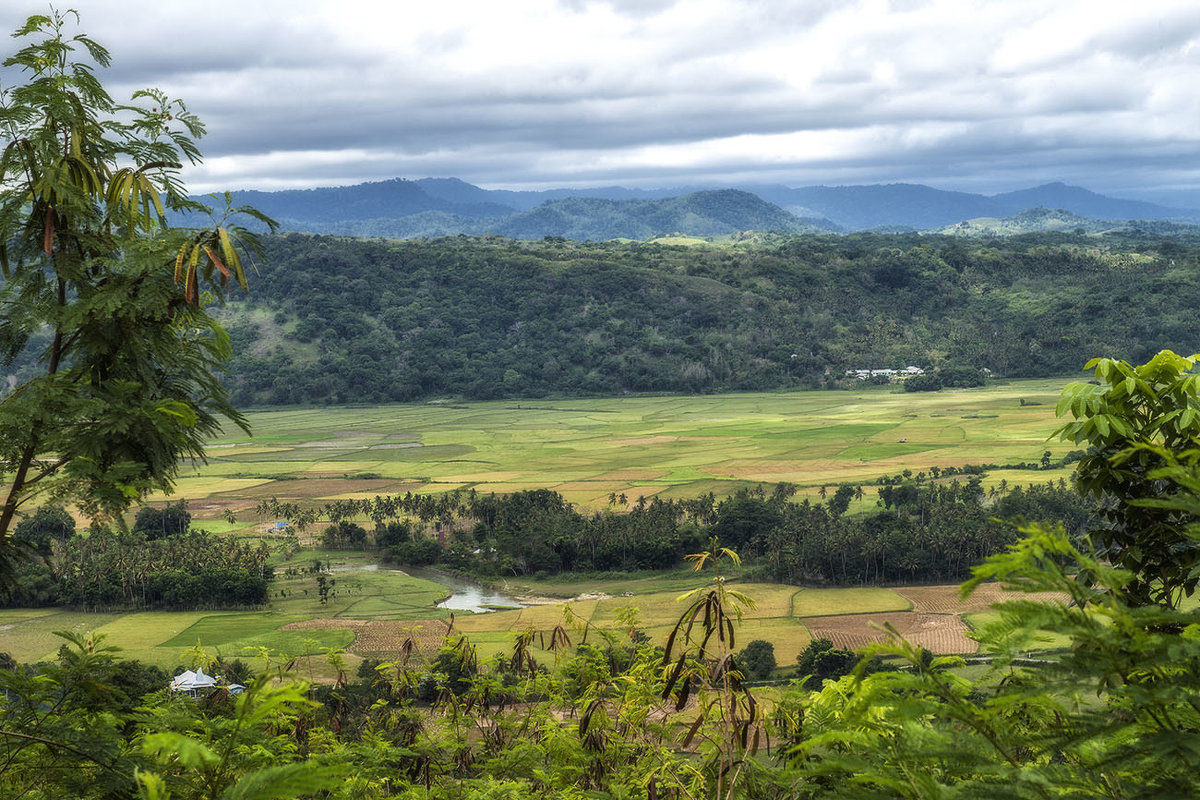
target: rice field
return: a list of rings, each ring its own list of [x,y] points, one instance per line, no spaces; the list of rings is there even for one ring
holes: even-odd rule
[[[559,624],[569,630],[573,643],[618,627],[618,618],[634,610],[639,629],[661,644],[686,608],[685,590],[706,585],[706,577],[681,572],[665,575],[662,587],[641,576],[626,582],[529,584],[521,590],[570,589],[580,593],[573,599],[484,614],[457,613],[456,617],[434,605],[445,594],[442,586],[396,571],[336,571],[338,589],[324,606],[317,600],[313,576],[283,576],[274,584],[276,595],[267,609],[247,612],[207,611],[88,614],[52,609],[0,611],[0,650],[30,662],[51,659],[61,642],[52,632],[60,630],[102,634],[126,656],[168,668],[187,665],[197,646],[209,654],[255,660],[269,653],[275,662],[343,649],[352,668],[362,658],[395,659],[409,637],[417,646],[415,657],[431,658],[449,631],[465,634],[485,659],[510,650],[516,635],[530,630],[546,634]],[[997,588],[985,586],[968,601],[960,601],[958,586],[814,588],[735,581],[729,585],[755,599],[736,631],[738,649],[755,638],[771,642],[781,668],[790,666],[813,638],[826,637],[840,647],[852,648],[886,639],[885,624],[937,654],[965,654],[977,651],[969,630],[997,618],[990,604],[1007,598]],[[1049,638],[1039,646],[1052,647],[1061,644]]]
[[[195,518],[219,520],[230,510],[247,526],[257,521],[252,509],[266,498],[314,504],[332,500],[468,488],[491,493],[550,487],[584,508],[609,505],[610,496],[684,498],[712,491],[720,497],[742,486],[789,481],[814,497],[822,485],[872,481],[880,475],[973,463],[1013,464],[1038,461],[1047,449],[1057,458],[1072,449],[1069,444],[1046,440],[1056,424],[1052,408],[1064,381],[1039,380],[976,389],[907,394],[890,387],[864,387],[852,392],[808,392],[619,398],[521,402],[439,403],[354,407],[268,409],[248,412],[253,437],[236,430],[214,441],[206,464],[188,465],[179,478],[175,498],[187,498]],[[1005,473],[989,476],[988,484],[1006,480],[1011,484],[1059,478],[1068,472]]]
[[[1047,438],[1056,425],[1052,408],[1064,381],[1016,381],[980,389],[906,395],[888,387],[863,387],[857,391],[667,397],[263,410],[248,413],[255,436],[231,433],[213,443],[208,462],[183,469],[174,498],[186,498],[194,517],[212,531],[254,533],[261,522],[253,508],[265,498],[314,504],[336,499],[469,488],[487,493],[551,487],[582,507],[608,506],[611,495],[684,498],[711,491],[720,496],[749,485],[789,481],[814,498],[824,484],[867,483],[881,475],[974,463],[1038,462],[1047,449],[1057,458],[1073,447]],[[283,658],[345,648],[351,659],[392,657],[406,635],[434,648],[447,626],[448,612],[434,607],[445,591],[436,583],[385,569],[361,570],[366,554],[304,552],[279,565],[268,609],[250,612],[144,612],[133,614],[86,614],[57,610],[0,610],[0,649],[26,662],[52,657],[60,642],[53,631],[98,632],[131,657],[168,667],[184,664],[197,644],[209,653],[248,658],[269,651]],[[740,625],[739,646],[759,637],[774,644],[780,666],[789,666],[813,637],[825,636],[843,647],[883,638],[879,625],[887,622],[937,653],[974,652],[969,625],[986,623],[999,594],[985,586],[968,602],[959,601],[957,586],[824,589],[737,583],[758,602]],[[706,579],[683,570],[582,582],[558,578],[508,590],[557,597],[583,596],[569,603],[573,618],[594,630],[614,625],[622,608],[636,608],[642,630],[662,640],[685,607],[677,598]],[[525,629],[547,630],[564,621],[563,604],[456,617],[454,628],[468,635],[485,657],[506,649]],[[1069,472],[1005,470],[986,476],[985,484],[1043,482]],[[332,592],[323,603],[307,567],[315,557],[334,561]]]

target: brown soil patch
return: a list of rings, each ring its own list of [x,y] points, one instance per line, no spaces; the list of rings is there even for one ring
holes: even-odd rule
[[[188,510],[198,524],[206,520],[212,520],[221,519],[226,510],[231,510],[240,518],[244,512],[252,512],[256,504],[251,503],[244,499],[234,498],[225,499],[213,498],[207,498],[200,500],[188,500]]]
[[[960,599],[958,585],[892,587],[893,591],[913,603],[913,611],[937,614],[957,614],[974,613],[990,610],[995,604],[1018,599],[1042,602],[1065,601],[1067,596],[1044,592],[1031,594],[1004,591],[1000,584],[992,583],[981,584],[967,599]]]
[[[294,448],[331,448],[354,449],[365,449],[370,446],[360,437],[347,436],[346,438],[335,440],[313,441],[298,443],[292,446]]]
[[[380,494],[394,494],[398,490],[402,493],[404,487],[414,485],[393,479],[356,479],[320,477],[301,477],[296,480],[276,481],[222,494],[250,496],[307,497],[317,498],[329,495],[336,495],[351,492],[370,492]]]
[[[440,620],[397,621],[377,620],[335,619],[326,618],[306,620],[285,625],[283,630],[352,630],[355,634],[355,639],[348,649],[352,653],[377,657],[397,658],[404,642],[411,638],[416,645],[418,653],[425,658],[433,658],[444,643],[447,623]]]
[[[977,652],[978,644],[967,637],[968,626],[958,615],[908,612],[890,612],[878,614],[866,614],[809,618],[803,620],[813,639],[827,638],[837,647],[851,650],[873,643],[886,641],[889,636],[880,628],[886,623],[891,624],[904,638],[937,654],[960,654]]]

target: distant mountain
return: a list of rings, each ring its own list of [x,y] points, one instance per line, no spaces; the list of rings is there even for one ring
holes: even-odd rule
[[[1024,190],[994,195],[990,199],[1004,207],[1009,215],[1033,208],[1047,208],[1067,210],[1080,216],[1106,220],[1122,220],[1157,219],[1180,220],[1194,218],[1197,213],[1147,202],[1112,198],[1078,187],[1069,186],[1059,181]]]
[[[614,200],[595,198],[571,198],[549,201],[529,211],[509,218],[493,231],[512,238],[529,239],[556,236],[574,240],[645,239],[669,233],[680,233],[695,236],[719,236],[751,230],[797,233],[829,230],[834,227],[823,221],[804,221],[751,193],[729,189],[696,192],[678,197],[655,200]]]
[[[993,230],[1093,230],[1091,222],[1053,227],[1043,218],[1000,224],[1033,209],[1055,209],[1115,228],[1128,220],[1184,222],[1200,222],[1200,213],[1143,201],[1112,198],[1060,182],[992,196],[941,190],[917,184],[788,187],[780,185],[749,185],[720,189],[675,188],[647,190],[612,187],[534,191],[487,190],[456,178],[425,178],[413,181],[398,179],[354,186],[273,192],[236,191],[235,202],[252,205],[279,220],[285,230],[343,235],[403,238],[492,233],[525,239],[555,236],[579,240],[621,238],[643,239],[667,232],[706,237],[751,230],[789,232],[830,231],[939,231],[965,222],[988,219]]]
[[[917,184],[888,184],[890,185],[783,187],[751,187],[755,193],[797,215],[822,216],[849,230],[863,230],[883,227],[923,229],[937,228],[973,217],[1007,215],[1009,208],[982,195],[940,190]]]
[[[243,191],[234,192],[235,203],[252,205],[272,217],[307,223],[325,223],[376,218],[397,218],[428,211],[436,211],[468,217],[490,217],[512,214],[515,208],[484,199],[471,199],[459,202],[447,200],[428,194],[418,182],[400,179],[342,187],[333,187],[269,192]]]
[[[824,219],[803,220],[749,192],[729,189],[697,192],[659,199],[613,199],[577,196],[546,200],[529,210],[514,212],[511,207],[488,201],[498,195],[455,179],[425,179],[421,181],[393,181],[334,189],[280,192],[238,192],[234,201],[253,205],[276,218],[283,230],[362,237],[424,238],[461,234],[477,235],[489,233],[520,239],[540,239],[550,235],[574,240],[643,239],[673,233],[704,237],[754,230],[790,233],[834,231],[838,228]]]
[[[488,203],[499,204],[518,211],[530,210],[548,201],[572,198],[597,198],[611,200],[662,199],[690,193],[700,189],[694,188],[667,188],[651,190],[631,189],[617,186],[580,189],[567,188],[536,191],[486,190],[455,178],[424,178],[414,182],[430,196],[454,203]]]
[[[915,184],[789,187],[781,186],[742,186],[795,214],[822,216],[849,230],[938,230],[963,221],[982,218],[1005,219],[1036,208],[1060,209],[1083,217],[1100,220],[1153,220],[1200,221],[1200,212],[1139,201],[1113,198],[1058,182],[1023,190],[989,196],[963,192],[946,191]]]

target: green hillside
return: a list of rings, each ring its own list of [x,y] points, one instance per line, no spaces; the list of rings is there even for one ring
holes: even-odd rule
[[[1047,235],[1002,239],[891,235],[745,237],[741,243],[676,245],[636,242],[518,241],[496,237],[404,241],[356,240],[292,234],[268,239],[269,258],[253,280],[251,294],[222,311],[236,345],[230,380],[239,403],[383,402],[458,396],[481,399],[661,392],[698,393],[839,385],[847,368],[963,365],[1015,378],[1070,374],[1097,352],[1139,360],[1165,347],[1191,353],[1200,341],[1200,327],[1193,310],[1200,302],[1200,248],[1137,237]]]

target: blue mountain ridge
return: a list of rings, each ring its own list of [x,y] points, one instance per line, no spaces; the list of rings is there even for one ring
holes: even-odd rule
[[[616,186],[525,191],[481,188],[458,178],[427,178],[416,180],[398,179],[347,186],[270,192],[234,191],[235,203],[252,205],[282,222],[285,229],[324,233],[402,237],[429,235],[497,233],[524,238],[558,235],[573,238],[647,237],[647,231],[707,235],[746,229],[743,224],[763,225],[760,229],[796,232],[811,230],[934,230],[979,217],[1005,218],[1036,208],[1058,209],[1092,219],[1200,222],[1200,212],[1141,201],[1110,197],[1059,182],[993,195],[943,190],[918,184],[787,187],[783,185],[753,184],[721,188],[685,186],[646,190]]]

